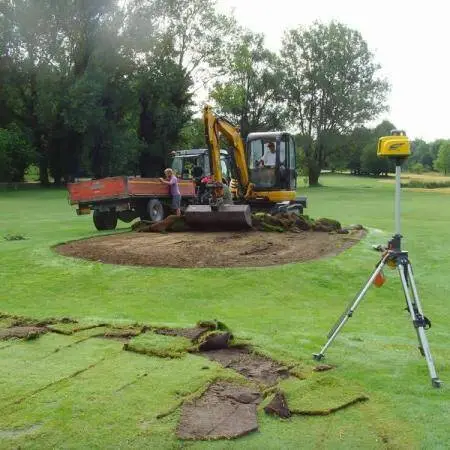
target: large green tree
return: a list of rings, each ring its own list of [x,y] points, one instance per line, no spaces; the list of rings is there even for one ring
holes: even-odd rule
[[[285,75],[284,88],[289,106],[290,116],[302,134],[311,137],[311,145],[305,149],[310,185],[318,184],[320,173],[328,158],[329,151],[324,142],[323,136],[330,133],[346,134],[355,127],[373,119],[386,108],[385,101],[388,88],[387,82],[378,75],[379,65],[374,62],[374,57],[360,33],[340,23],[332,22],[328,24],[317,23],[307,28],[301,27],[285,33],[281,53]]]
[[[190,117],[190,88],[192,84],[176,45],[177,37],[167,25],[167,5],[163,8],[158,0],[125,3],[114,0],[32,0],[12,0],[5,3],[0,15],[0,23],[4,26],[0,38],[0,126],[7,127],[15,122],[30,139],[30,145],[37,149],[41,181],[46,184],[50,174],[57,183],[82,175],[101,177],[124,173],[149,172],[147,157],[150,153],[163,158],[165,149],[177,141],[181,130]],[[144,3],[154,6],[150,22],[142,12]],[[194,33],[186,49],[195,47],[194,39],[202,39]],[[159,173],[163,161],[154,172]]]
[[[210,94],[212,98],[216,103],[219,111],[241,128],[241,134],[245,137],[250,131],[263,131],[283,128],[286,117],[283,102],[284,94],[282,90],[282,74],[280,61],[277,55],[265,48],[263,35],[247,32],[243,32],[238,35],[236,41],[229,47],[230,58],[224,66],[226,74],[225,79],[217,82]]]
[[[384,120],[370,132],[370,141],[362,148],[361,157],[361,171],[363,174],[376,175],[376,176],[383,175],[388,175],[388,173],[394,171],[394,164],[390,158],[379,158],[377,155],[377,148],[379,137],[388,136],[395,127],[391,122]]]
[[[361,160],[363,150],[369,143],[373,141],[373,137],[372,130],[363,126],[361,127],[357,127],[348,135],[345,146],[344,158],[346,159],[347,163],[347,167],[353,175],[359,175],[362,173]]]
[[[34,151],[30,144],[30,140],[17,125],[13,124],[7,129],[0,128],[0,180],[10,182],[19,182],[23,181],[25,171],[30,164],[34,161],[35,157]]]
[[[140,171],[142,176],[152,176],[159,175],[168,161],[170,151],[179,140],[180,134],[191,115],[190,107],[191,103],[191,96],[189,92],[190,80],[182,69],[170,59],[162,57],[148,65],[138,78],[138,86],[140,110],[139,121],[139,135],[146,145],[140,156]]]
[[[425,169],[431,170],[433,167],[433,157],[431,153],[431,148],[428,143],[421,139],[416,139],[411,142],[411,149],[412,153],[407,162],[407,167],[412,167],[417,164],[421,164]]]
[[[224,58],[223,47],[232,34],[235,19],[218,14],[215,8],[215,2],[211,0],[144,0],[131,7],[128,24],[130,31],[129,35],[135,40],[133,47],[138,50],[138,92],[140,109],[139,120],[139,135],[148,144],[141,156],[141,173],[159,172],[163,165],[167,163],[168,151],[179,143],[181,134],[191,117],[192,98],[198,90],[204,87],[214,77]],[[147,37],[144,41],[140,30],[152,30],[152,39]]]
[[[205,148],[205,131],[203,119],[195,117],[190,120],[182,129],[178,143],[174,146],[174,150],[183,149],[192,149]]]
[[[4,126],[17,125],[29,136],[30,145],[40,151],[41,145],[42,130],[39,124],[37,109],[38,97],[38,80],[40,71],[50,64],[52,51],[53,33],[49,12],[50,2],[46,0],[13,0],[6,2],[2,2],[2,9],[0,15],[2,28],[1,39],[1,70],[2,86],[0,90],[0,95],[3,110],[2,121]]]
[[[450,172],[450,141],[443,141],[440,145],[436,160],[434,162],[434,168],[437,170],[446,174]]]

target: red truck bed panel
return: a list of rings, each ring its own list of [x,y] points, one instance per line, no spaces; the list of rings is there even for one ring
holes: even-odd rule
[[[78,183],[69,183],[67,187],[69,192],[69,198],[71,203],[87,203],[87,202],[104,200],[121,198],[125,198],[128,196],[127,183],[127,177],[111,177],[101,179],[77,182]]]
[[[94,180],[84,181],[73,183],[69,183],[67,187],[69,194],[70,204],[88,203],[137,197],[169,197],[170,195],[168,186],[162,183],[156,178],[139,178],[120,176],[122,177],[112,177]],[[195,187],[193,182],[189,180],[179,180],[179,186],[182,197],[195,197]]]
[[[159,179],[144,178],[140,179],[133,178],[128,180],[128,188],[130,196],[150,196],[165,197],[170,195],[169,186],[160,182]],[[188,180],[178,180],[180,192],[183,197],[195,197],[195,187],[193,182]]]

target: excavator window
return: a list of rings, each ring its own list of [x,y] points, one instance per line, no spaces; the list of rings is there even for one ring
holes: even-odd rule
[[[286,162],[287,144],[283,139],[281,142],[280,140],[280,145],[279,158],[280,166],[286,166]]]
[[[249,173],[251,182],[254,183],[256,188],[263,188],[270,189],[276,187],[277,181],[277,172],[276,163],[274,166],[264,165],[262,162],[267,152],[270,152],[269,145],[270,141],[266,141],[262,139],[257,139],[249,142]]]
[[[250,142],[249,157],[249,168],[252,169],[259,167],[261,159],[262,159],[264,152],[264,144],[263,140],[255,140]]]
[[[296,190],[295,142],[292,136],[288,133],[281,133],[277,135],[265,136],[251,140],[247,143],[247,154],[250,180],[255,186],[255,190],[273,189]],[[269,145],[273,144],[277,153],[270,155]]]
[[[297,185],[297,180],[296,159],[296,150],[295,141],[293,137],[294,136],[289,136],[289,168],[291,176],[290,183],[290,188],[294,190],[296,189]]]

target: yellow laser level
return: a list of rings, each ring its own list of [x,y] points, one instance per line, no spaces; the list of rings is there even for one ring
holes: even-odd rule
[[[378,142],[377,157],[403,158],[408,158],[411,154],[411,147],[410,142],[406,134],[403,130],[392,130],[390,136],[385,136],[380,138]]]

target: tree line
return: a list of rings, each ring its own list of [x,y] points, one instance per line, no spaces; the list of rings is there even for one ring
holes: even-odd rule
[[[296,131],[300,165],[312,185],[317,184],[322,169],[338,170],[346,168],[356,173],[371,172],[377,154],[373,146],[378,136],[390,132],[392,124],[384,122],[372,130],[363,126],[387,109],[386,99],[390,84],[378,74],[380,68],[360,33],[338,22],[320,23],[285,31],[280,52],[272,52],[265,45],[264,36],[244,29],[232,15],[220,14],[213,0],[127,0],[3,0],[0,4],[0,173],[1,181],[21,181],[30,163],[38,166],[40,183],[64,183],[80,176],[100,177],[123,174],[149,176],[159,175],[168,161],[169,151],[180,148],[204,147],[204,136],[198,104],[199,93],[206,93],[218,112],[239,126],[244,137],[251,131],[288,129]],[[415,162],[426,166],[426,156]],[[428,153],[417,143],[420,155]]]
[[[377,157],[377,151],[378,139],[383,136],[390,135],[392,130],[397,129],[394,124],[386,120],[373,128],[357,127],[347,134],[337,135],[328,137],[328,154],[324,168],[332,171],[349,172],[355,175],[365,175],[382,176],[395,171],[394,162],[389,159]],[[403,164],[404,170],[415,173],[420,173],[432,171],[438,171],[445,174],[450,173],[450,141],[441,138],[428,143],[421,139],[413,139],[411,143],[411,155]],[[298,158],[300,162],[299,170],[305,172],[303,143],[305,138],[301,135],[297,135]]]

